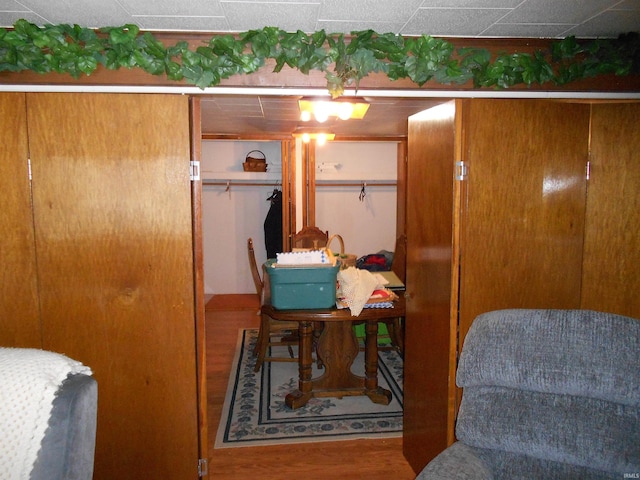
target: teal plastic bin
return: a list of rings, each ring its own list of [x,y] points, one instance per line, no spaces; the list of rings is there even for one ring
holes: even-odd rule
[[[336,287],[337,275],[340,265],[323,267],[273,267],[274,259],[265,262],[265,270],[269,276],[271,303],[275,309],[323,309],[335,307],[336,299]]]

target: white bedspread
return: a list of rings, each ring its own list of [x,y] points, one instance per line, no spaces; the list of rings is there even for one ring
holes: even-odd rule
[[[0,480],[21,480],[29,478],[48,424],[55,393],[63,381],[70,374],[80,373],[91,375],[91,369],[63,355],[38,349],[0,348]]]

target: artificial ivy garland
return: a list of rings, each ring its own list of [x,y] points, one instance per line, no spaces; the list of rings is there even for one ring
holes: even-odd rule
[[[474,87],[508,88],[518,85],[528,86],[550,82],[560,85],[604,74],[626,75],[640,73],[640,36],[636,33],[625,34],[615,39],[601,39],[578,42],[573,36],[552,42],[549,50],[521,53],[491,55],[488,50],[479,48],[455,48],[449,41],[429,36],[405,37],[390,33],[379,34],[371,30],[354,32],[346,38],[343,34],[328,34],[321,30],[310,35],[300,31],[291,34],[273,26],[234,35],[224,34],[213,36],[206,45],[191,50],[185,40],[167,47],[149,32],[141,33],[136,25],[102,28],[97,30],[64,24],[39,26],[19,19],[12,29],[0,29],[0,71],[17,72],[27,70],[40,73],[66,73],[75,78],[93,73],[100,64],[110,70],[139,68],[152,75],[166,75],[170,80],[185,81],[202,89],[218,85],[221,80],[235,75],[255,73],[269,59],[275,60],[275,73],[286,65],[305,74],[315,70],[325,72],[329,92],[335,97],[340,96],[348,85],[358,86],[359,81],[372,72],[382,72],[391,80],[408,78],[420,86],[430,81],[446,84],[465,84],[472,79]]]

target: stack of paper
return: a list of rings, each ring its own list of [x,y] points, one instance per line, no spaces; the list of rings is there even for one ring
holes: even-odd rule
[[[336,258],[331,253],[328,249],[324,248],[323,249],[276,253],[276,264],[273,266],[307,266],[312,265],[317,266],[319,265],[334,266],[336,262]]]

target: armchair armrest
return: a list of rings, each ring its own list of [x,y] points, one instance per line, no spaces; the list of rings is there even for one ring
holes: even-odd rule
[[[433,459],[419,474],[415,480],[493,480],[493,476],[487,465],[477,454],[476,450],[460,442],[456,442]]]

